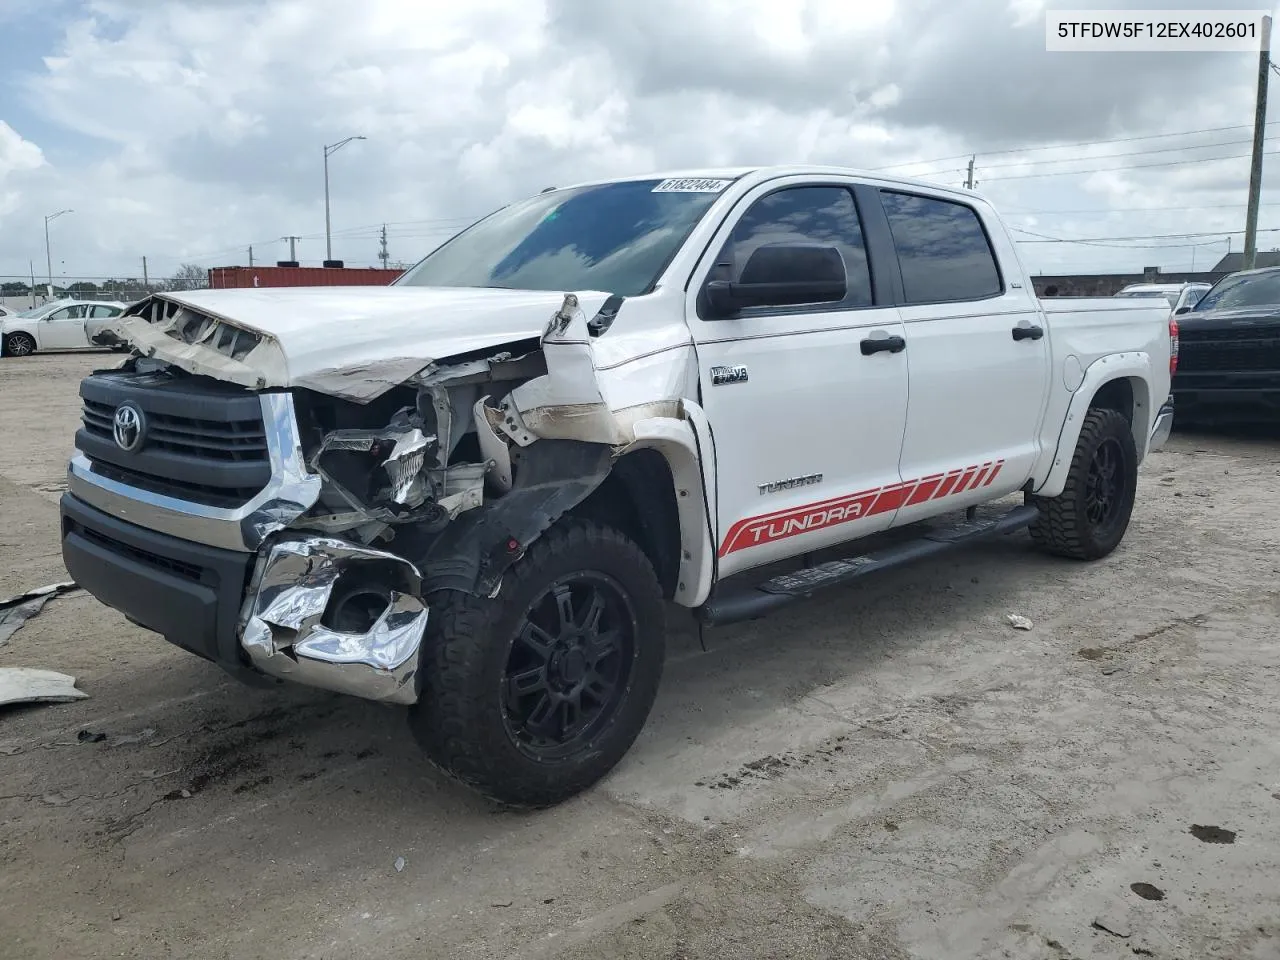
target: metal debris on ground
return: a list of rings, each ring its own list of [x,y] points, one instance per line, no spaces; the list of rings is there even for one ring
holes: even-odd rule
[[[65,582],[33,589],[23,594],[0,600],[0,646],[4,646],[10,638],[25,622],[38,614],[49,600],[59,595],[79,588],[74,582]]]
[[[106,740],[107,736],[104,732],[97,732],[83,729],[78,732],[77,738],[80,743],[98,743]]]
[[[404,869],[406,862],[404,857],[397,857],[394,863],[394,867],[396,872],[400,872]]]
[[[0,668],[0,706],[25,703],[48,702],[66,702],[87,698],[88,694],[76,688],[74,677],[51,671],[29,668]]]
[[[1016,614],[1008,614],[1006,617],[1006,622],[1015,629],[1027,631],[1032,630],[1033,624],[1031,620],[1023,616]]]

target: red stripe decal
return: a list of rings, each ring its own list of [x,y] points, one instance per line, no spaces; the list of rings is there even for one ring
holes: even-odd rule
[[[960,472],[951,472],[944,480],[937,491],[934,495],[933,499],[939,499],[950,494],[956,482],[959,478]]]
[[[943,475],[939,474],[924,479],[920,481],[911,497],[908,499],[905,505],[910,506],[927,501],[935,492],[943,478]]]
[[[870,509],[868,514],[879,514],[897,510],[904,504],[915,488],[915,481],[910,483],[887,487],[883,489]]]
[[[991,485],[1005,463],[1001,461],[966,467],[944,475],[936,474],[925,478],[873,489],[741,520],[731,526],[719,550],[720,558],[737,551],[910,506]]]

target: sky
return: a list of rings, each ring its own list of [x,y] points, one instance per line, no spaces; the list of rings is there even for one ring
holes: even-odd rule
[[[287,259],[286,235],[297,235],[299,261],[317,265],[324,257],[323,147],[359,135],[329,158],[334,254],[351,265],[375,265],[383,223],[392,261],[414,262],[473,219],[548,186],[657,170],[805,162],[884,170],[959,186],[974,154],[977,188],[1006,215],[1032,273],[1207,269],[1230,249],[1241,250],[1258,57],[1243,53],[1046,53],[1045,8],[1211,7],[1212,1],[890,0],[407,0],[0,0],[0,278],[46,274],[45,216],[71,209],[48,225],[54,278],[130,277],[171,275],[184,263],[219,266]],[[1280,121],[1269,126],[1259,249],[1280,248]]]

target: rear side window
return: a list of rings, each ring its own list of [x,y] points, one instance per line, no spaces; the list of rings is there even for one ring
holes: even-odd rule
[[[783,189],[759,199],[743,215],[717,261],[715,278],[737,281],[752,252],[764,244],[781,243],[815,243],[834,246],[840,251],[846,270],[847,294],[840,307],[870,306],[872,298],[868,260],[858,212],[851,192],[847,188],[831,186],[805,186]]]
[[[1002,284],[994,255],[976,212],[964,204],[901,193],[881,192],[882,202],[889,221],[900,266],[906,301],[910,303],[932,303],[985,299],[1002,293]]]

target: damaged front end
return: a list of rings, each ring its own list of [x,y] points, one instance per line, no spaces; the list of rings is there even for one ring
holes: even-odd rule
[[[382,702],[412,704],[419,696],[418,653],[430,614],[425,598],[432,592],[447,589],[497,596],[505,572],[551,524],[585,499],[608,475],[617,447],[618,425],[596,438],[539,437],[517,405],[517,391],[551,380],[543,342],[525,341],[484,357],[463,357],[430,364],[405,383],[366,404],[300,389],[293,394],[302,459],[308,472],[319,479],[319,492],[311,507],[267,536],[260,548],[240,619],[240,644],[252,665],[264,674]],[[553,332],[571,297],[548,329]]]

